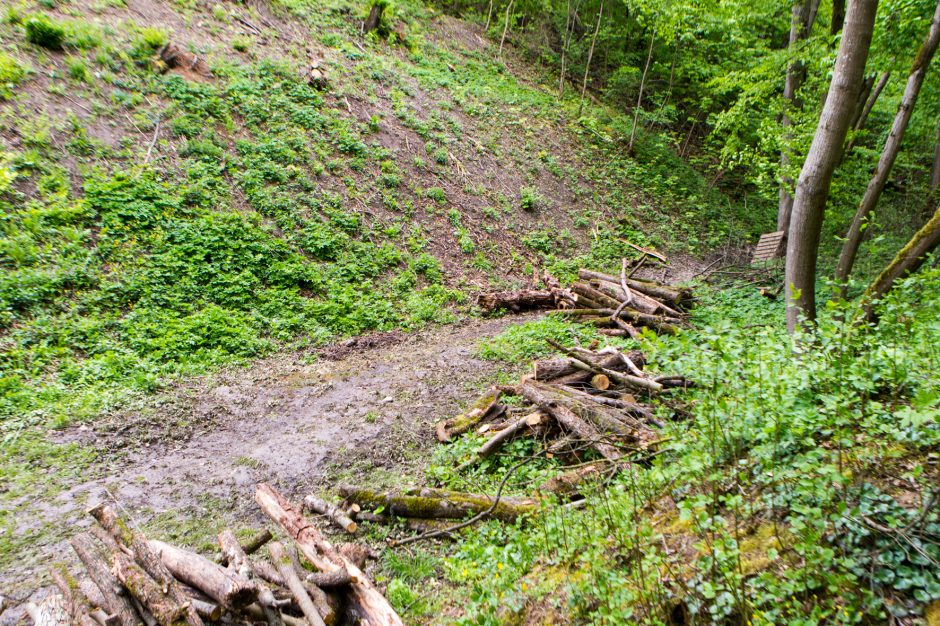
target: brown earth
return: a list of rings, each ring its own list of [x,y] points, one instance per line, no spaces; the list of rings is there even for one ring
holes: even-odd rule
[[[328,349],[329,358],[319,358],[307,364],[303,354],[287,353],[245,367],[185,381],[151,398],[140,411],[115,415],[107,423],[69,429],[57,435],[62,442],[80,442],[101,451],[101,462],[91,475],[51,500],[34,501],[20,516],[17,533],[51,527],[13,569],[0,573],[0,587],[17,602],[35,588],[50,561],[73,559],[64,539],[90,524],[83,511],[100,501],[112,501],[134,522],[164,537],[199,542],[227,523],[239,527],[263,524],[252,497],[256,482],[269,481],[285,489],[287,493],[326,492],[341,476],[380,481],[403,475],[419,476],[434,443],[433,422],[459,411],[498,370],[498,365],[475,358],[475,343],[529,317],[515,317],[470,321],[410,334],[368,336]],[[13,608],[0,616],[0,624],[15,623],[19,611]]]

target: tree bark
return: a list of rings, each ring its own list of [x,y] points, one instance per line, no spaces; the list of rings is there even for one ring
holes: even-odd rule
[[[282,528],[296,543],[305,558],[322,572],[329,573],[338,570],[346,570],[351,577],[349,597],[352,611],[372,626],[403,626],[403,622],[386,599],[358,567],[346,557],[340,553],[284,497],[269,485],[262,483],[257,486],[255,497],[257,502],[264,512]]]
[[[875,207],[885,186],[897,156],[921,88],[931,61],[940,42],[940,2],[938,2],[928,34],[915,59],[898,110],[875,171],[850,225],[840,256],[835,273],[836,286],[844,285],[850,274],[855,261],[862,238],[863,228],[868,216]]]
[[[453,438],[468,431],[485,419],[494,415],[501,410],[502,405],[498,403],[501,393],[499,389],[494,388],[476,400],[466,412],[450,419],[438,422],[435,427],[438,440],[443,443],[449,441]]]
[[[515,0],[510,0],[505,13],[505,20],[504,27],[501,38],[499,48],[498,54],[499,58],[502,58],[502,52],[504,44],[508,31],[511,12]]]
[[[799,108],[801,102],[795,95],[805,79],[805,64],[796,57],[799,43],[809,36],[815,18],[819,0],[801,0],[793,4],[788,49],[791,60],[787,68],[783,96],[785,102],[780,124],[786,129],[792,126],[788,111],[788,107]],[[786,231],[789,225],[793,202],[791,190],[794,181],[784,174],[781,179],[779,194],[777,229]],[[783,173],[789,164],[788,145],[792,139],[792,133],[785,129],[782,138],[784,144],[780,154],[780,168]]]
[[[931,168],[930,185],[930,192],[932,196],[940,186],[940,120],[937,121],[937,137],[935,143],[935,149],[933,163]]]
[[[64,566],[57,566],[52,568],[50,573],[54,583],[61,593],[63,602],[72,624],[78,626],[95,626],[96,622],[90,617],[92,609],[88,599],[80,590],[78,582]]]
[[[787,325],[790,332],[797,330],[801,316],[812,322],[816,317],[815,286],[818,249],[825,209],[834,170],[840,160],[854,105],[861,85],[872,36],[878,0],[849,0],[845,25],[827,99],[822,111],[815,135],[799,177],[789,230],[785,275],[787,298]]]
[[[28,614],[33,621],[33,626],[68,626],[72,624],[69,613],[67,609],[65,601],[62,596],[56,593],[52,593],[37,604],[31,602],[27,604],[26,609]]]
[[[940,245],[940,206],[931,218],[898,253],[892,261],[870,285],[863,296],[863,308],[868,319],[874,319],[874,304],[888,293],[898,279],[915,271],[922,265],[927,255]]]
[[[257,597],[257,590],[250,580],[230,569],[226,569],[199,555],[156,540],[151,540],[147,543],[175,578],[201,591],[214,601],[231,610],[237,610],[255,601]]]

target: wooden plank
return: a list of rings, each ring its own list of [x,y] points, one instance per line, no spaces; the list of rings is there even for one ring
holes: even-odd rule
[[[752,263],[768,260],[780,257],[783,253],[784,231],[776,231],[763,234],[753,252]]]

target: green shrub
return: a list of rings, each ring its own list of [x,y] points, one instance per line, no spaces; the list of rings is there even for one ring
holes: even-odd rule
[[[91,76],[84,59],[80,57],[70,57],[67,61],[67,65],[70,77],[75,80],[82,82],[87,82]]]
[[[535,187],[523,187],[520,191],[520,206],[524,211],[531,212],[535,211],[542,207],[544,203],[544,200]]]
[[[39,14],[29,17],[24,24],[27,40],[35,45],[52,50],[61,50],[66,36],[66,32],[63,26],[44,15]]]
[[[22,79],[25,75],[25,70],[15,58],[6,54],[0,53],[0,99],[6,99],[12,97],[15,87]]]
[[[237,51],[243,53],[248,51],[251,45],[252,41],[251,37],[243,35],[238,35],[233,37],[231,41],[232,48]]]

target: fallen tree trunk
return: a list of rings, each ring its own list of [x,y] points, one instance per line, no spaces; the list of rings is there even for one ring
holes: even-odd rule
[[[286,553],[283,545],[277,541],[273,541],[268,544],[269,553],[288,589],[300,608],[310,626],[326,626],[320,614],[312,601]]]
[[[596,462],[566,471],[547,480],[540,485],[538,490],[542,492],[551,492],[562,498],[570,498],[580,494],[583,486],[587,483],[603,477],[607,473],[616,470],[618,466],[603,462]]]
[[[671,287],[652,282],[626,278],[625,282],[631,290],[640,292],[657,300],[666,302],[675,305],[684,306],[692,303],[692,293],[690,289]],[[600,280],[619,285],[621,281],[620,277],[580,268],[578,275],[582,280]]]
[[[297,510],[270,485],[262,483],[257,486],[255,497],[262,510],[284,530],[296,543],[308,561],[320,570],[329,573],[338,569],[347,571],[351,578],[350,587],[350,610],[371,626],[403,626],[403,622],[385,598],[354,563],[334,549],[315,527],[305,520],[301,513]]]
[[[471,514],[477,514],[490,509],[495,499],[487,495],[458,492],[426,488],[403,489],[384,492],[358,486],[342,485],[336,489],[344,498],[365,508],[374,509],[382,507],[391,515],[402,517],[440,519],[461,519]],[[534,512],[539,504],[534,500],[526,498],[500,498],[489,516],[504,521],[512,521],[522,515]]]
[[[201,591],[214,601],[231,610],[237,610],[256,601],[257,589],[249,579],[229,569],[226,569],[199,555],[156,540],[151,540],[147,543],[175,578]]]
[[[557,358],[534,362],[534,376],[536,380],[556,382],[556,379],[577,375],[575,380],[565,378],[564,385],[573,382],[587,381],[591,376],[585,373],[583,369],[574,366],[568,358]],[[627,367],[621,358],[617,353],[592,352],[586,351],[577,351],[579,355],[583,355],[595,359],[600,366],[616,371],[626,371]],[[645,357],[641,351],[635,350],[625,354],[637,367],[642,368],[645,364]]]
[[[96,545],[89,533],[82,533],[71,538],[70,544],[85,567],[87,573],[101,595],[104,609],[110,614],[116,616],[121,626],[137,626],[143,622],[135,611],[131,603],[126,596],[119,594],[120,584],[102,558]]]
[[[54,583],[61,593],[63,605],[69,616],[69,620],[73,625],[82,626],[95,626],[96,622],[91,617],[92,608],[87,598],[81,593],[78,583],[65,567],[59,566],[51,569],[50,573]]]
[[[547,290],[529,290],[494,292],[481,294],[477,297],[477,304],[484,313],[489,313],[501,309],[506,309],[512,312],[519,312],[527,310],[556,308],[561,302],[572,299],[566,290],[554,288]]]

